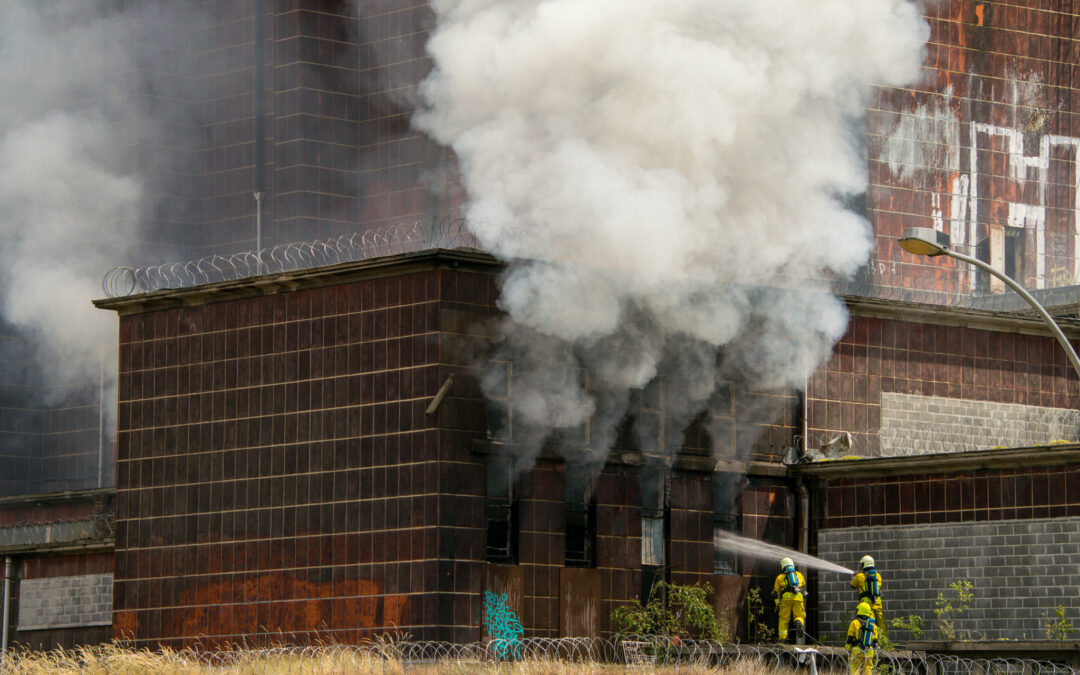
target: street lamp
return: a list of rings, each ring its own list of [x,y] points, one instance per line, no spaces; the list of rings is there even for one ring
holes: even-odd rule
[[[1000,279],[1017,293],[1034,308],[1048,326],[1065,351],[1076,372],[1080,377],[1080,358],[1056,322],[1041,304],[1014,280],[979,259],[951,250],[949,234],[928,228],[906,228],[898,243],[904,250],[917,255],[935,256],[944,255],[969,263]]]

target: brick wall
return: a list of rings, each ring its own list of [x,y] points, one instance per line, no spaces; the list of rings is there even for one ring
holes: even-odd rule
[[[930,31],[921,78],[903,87],[874,89],[868,106],[867,137],[870,154],[866,207],[876,236],[876,253],[867,270],[865,290],[873,295],[924,302],[968,302],[949,293],[992,292],[968,264],[943,257],[929,258],[904,253],[896,242],[905,227],[928,227],[947,232],[958,251],[974,256],[996,230],[1005,249],[994,262],[1030,289],[1077,284],[1076,214],[1078,137],[1072,38],[1076,9],[1069,3],[1002,3],[953,0],[924,4]]]
[[[24,555],[16,557],[16,581],[12,612],[11,643],[27,648],[45,650],[60,647],[68,649],[81,645],[89,645],[107,642],[112,638],[112,611],[114,558],[110,549],[98,552],[61,555]]]
[[[1060,604],[1074,623],[1080,618],[1080,600],[1072,581],[1080,572],[1080,517],[935,524],[908,526],[851,527],[821,531],[818,535],[818,556],[853,568],[862,554],[872,554],[883,577],[886,620],[911,614],[921,615],[927,631],[923,639],[941,639],[941,632],[934,622],[935,601],[940,591],[950,595],[949,584],[964,578],[973,582],[974,601],[971,609],[955,621],[958,636],[965,639],[1045,639],[1044,626]],[[847,576],[819,573],[821,638],[838,645],[854,611],[856,600]],[[893,641],[912,639],[907,631],[889,629]]]
[[[93,574],[89,575],[51,577],[36,579],[24,579],[20,582],[17,627],[21,631],[108,625],[112,623],[113,574]]]
[[[965,451],[995,447],[1027,447],[1063,440],[1074,442],[1080,429],[1080,411],[1047,407],[883,392],[881,396],[881,456]]]
[[[834,346],[830,360],[809,377],[807,419],[810,447],[817,447],[847,430],[854,439],[850,455],[875,456],[881,453],[882,432],[897,421],[884,422],[882,406],[924,397],[948,398],[967,412],[1001,413],[1007,410],[1026,410],[1031,416],[1040,417],[1039,409],[1075,410],[1080,407],[1080,384],[1062,348],[1053,338],[982,329],[854,315],[843,338]],[[954,441],[947,424],[905,435],[901,430],[883,438],[892,444],[887,450],[902,455],[915,439],[935,449]],[[990,447],[1006,445],[1011,430],[990,420],[983,429],[996,431],[1000,441],[986,440]]]
[[[211,644],[237,640],[284,639],[299,642],[326,639],[354,640],[366,634],[407,626],[417,640],[433,636],[428,628],[439,622],[436,598],[439,549],[439,443],[433,420],[423,410],[440,385],[438,324],[440,274],[433,270],[330,287],[128,316],[122,318],[116,549],[115,630],[139,644],[158,639],[178,646],[199,639]]]
[[[974,470],[933,474],[912,472],[902,476],[830,480],[826,490],[825,512],[818,525],[828,529],[888,525],[931,524],[1071,516],[1080,516],[1080,467],[1067,466]]]

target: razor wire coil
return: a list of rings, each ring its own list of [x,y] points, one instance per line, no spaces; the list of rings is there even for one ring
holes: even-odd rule
[[[223,255],[215,254],[184,262],[174,262],[142,267],[118,266],[107,271],[101,284],[107,297],[118,297],[241,279],[268,274],[276,274],[435,248],[456,248],[479,249],[480,245],[461,218],[437,223],[417,222],[345,234],[323,240],[289,242],[253,251],[246,251]]]
[[[206,651],[190,648],[172,652],[128,651],[139,658],[158,659],[168,672],[289,673],[400,672],[426,664],[456,665],[461,668],[510,662],[579,664],[586,673],[596,664],[617,665],[628,671],[648,672],[662,666],[723,669],[741,663],[751,663],[758,672],[790,671],[832,673],[849,672],[849,657],[841,648],[827,646],[805,649],[773,644],[738,644],[718,641],[648,636],[623,636],[615,638],[556,638],[526,637],[520,639],[520,650],[509,657],[494,641],[465,643],[379,639],[355,645],[280,646]],[[1044,659],[1008,657],[971,659],[955,655],[941,655],[897,649],[890,651],[875,651],[876,673],[949,675],[967,673],[1010,675],[1080,675],[1078,668]],[[60,653],[60,658],[78,660],[81,667],[89,667],[93,662],[119,668],[126,653],[113,645]],[[31,652],[23,652],[12,663],[11,673],[35,671],[19,669],[20,659],[33,657]],[[50,663],[56,664],[57,656],[50,656]],[[571,668],[560,672],[578,672]]]

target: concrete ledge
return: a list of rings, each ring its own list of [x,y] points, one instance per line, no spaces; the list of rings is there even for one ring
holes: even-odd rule
[[[935,454],[843,459],[792,465],[790,469],[795,474],[831,479],[894,476],[906,476],[916,473],[949,473],[985,469],[1058,466],[1080,462],[1080,442],[1054,445]]]
[[[975,659],[990,658],[1021,658],[1053,661],[1073,666],[1080,666],[1080,642],[1069,640],[1043,640],[1039,641],[911,641],[904,644],[906,648],[931,654],[946,655]]]

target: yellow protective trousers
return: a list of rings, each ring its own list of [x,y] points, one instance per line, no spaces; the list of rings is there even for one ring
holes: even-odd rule
[[[858,647],[853,647],[850,652],[850,675],[872,675],[875,654],[873,647],[863,650]]]
[[[801,594],[789,594],[785,593],[781,599],[779,606],[778,637],[780,641],[786,640],[788,636],[788,632],[789,622],[793,619],[801,624],[805,629],[805,622],[806,616],[803,597]]]

